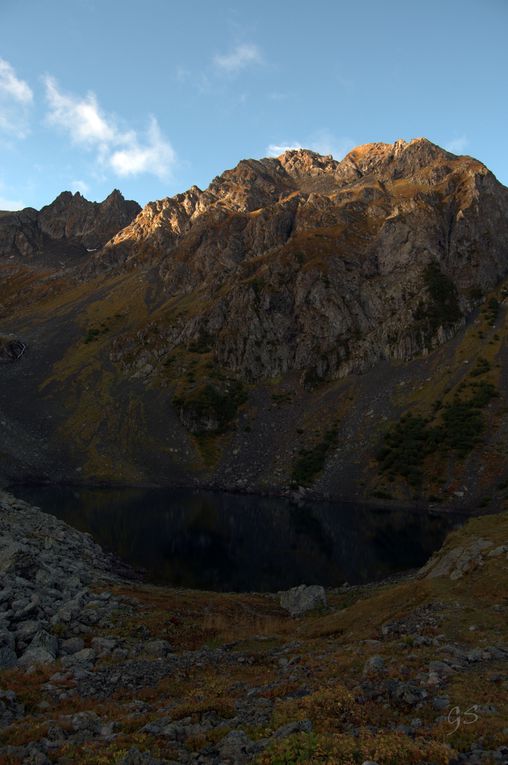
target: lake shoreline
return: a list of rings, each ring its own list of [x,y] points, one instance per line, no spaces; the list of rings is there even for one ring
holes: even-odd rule
[[[325,495],[310,489],[298,490],[270,488],[262,489],[258,487],[233,487],[212,482],[175,483],[167,484],[148,482],[121,483],[84,481],[52,481],[36,478],[19,481],[0,483],[0,491],[14,491],[18,487],[43,487],[114,490],[130,489],[149,490],[171,490],[202,491],[227,494],[234,496],[250,496],[254,497],[282,499],[298,505],[308,502],[325,504],[360,505],[381,511],[401,510],[432,515],[455,515],[469,518],[495,514],[503,511],[501,507],[490,510],[485,508],[430,503],[420,500],[409,503],[401,500],[370,497],[354,497],[338,495]]]

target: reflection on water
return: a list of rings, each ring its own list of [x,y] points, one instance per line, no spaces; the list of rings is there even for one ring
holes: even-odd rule
[[[179,586],[224,591],[275,591],[303,583],[337,586],[344,582],[359,583],[375,580],[396,572],[420,566],[441,543],[449,529],[462,521],[457,517],[440,517],[400,510],[381,510],[349,503],[305,503],[299,506],[282,499],[178,489],[110,489],[55,487],[15,487],[14,493],[81,530],[90,532],[101,545],[135,567],[145,569],[147,580]]]

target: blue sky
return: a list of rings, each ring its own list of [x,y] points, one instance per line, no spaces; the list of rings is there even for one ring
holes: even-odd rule
[[[300,145],[341,158],[353,145],[423,136],[457,153],[471,154],[485,163],[503,183],[508,184],[507,122],[508,0],[348,0],[259,0],[255,1],[197,0],[188,3],[159,0],[0,0],[0,209],[46,205],[63,189],[80,190],[88,199],[101,200],[115,187],[141,203],[177,193],[196,183],[204,189],[213,177],[243,158],[278,154],[286,147]]]

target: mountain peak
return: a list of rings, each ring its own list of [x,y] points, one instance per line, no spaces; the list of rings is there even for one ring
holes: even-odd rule
[[[115,187],[110,193],[103,201],[103,203],[111,202],[115,201],[122,202],[124,201],[124,197],[122,193],[117,189]]]
[[[301,148],[303,149],[289,149],[277,158],[278,162],[282,165],[287,172],[301,174],[312,174],[316,172],[331,171],[333,172],[338,164],[332,155],[322,155],[314,151]]]

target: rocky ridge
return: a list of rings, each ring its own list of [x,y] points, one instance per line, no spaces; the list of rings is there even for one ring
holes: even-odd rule
[[[141,209],[137,202],[125,200],[119,190],[114,190],[103,202],[99,203],[87,201],[80,193],[63,192],[50,204],[37,211],[31,207],[15,212],[0,212],[0,257],[12,259],[20,258],[24,260],[51,256],[55,253],[59,255],[83,254],[99,249],[121,229],[130,223]]]
[[[372,143],[354,150],[340,162],[305,150],[289,151],[277,159],[245,160],[213,181],[205,192],[195,187],[184,194],[147,205],[132,223],[116,235],[94,259],[97,268],[155,267],[165,298],[196,294],[192,307],[170,323],[156,319],[142,335],[146,345],[155,329],[159,336],[156,354],[164,356],[183,346],[208,345],[219,365],[248,380],[266,379],[297,370],[315,379],[331,379],[370,367],[383,358],[406,360],[437,346],[453,335],[476,303],[479,295],[491,289],[508,270],[508,193],[482,164],[468,157],[457,158],[422,138],[390,145]],[[438,305],[427,269],[434,268],[442,292],[450,292],[448,305]],[[122,354],[122,338],[115,349],[115,358]],[[127,338],[126,353],[132,358],[132,345]]]

